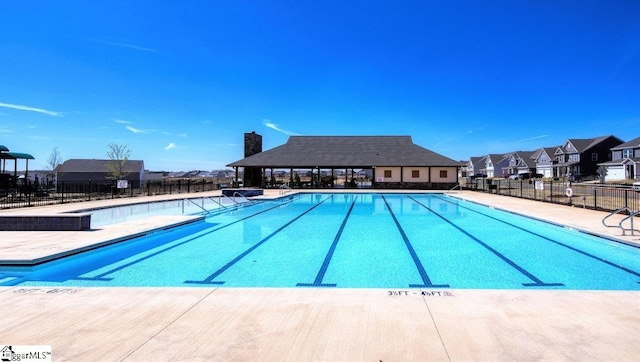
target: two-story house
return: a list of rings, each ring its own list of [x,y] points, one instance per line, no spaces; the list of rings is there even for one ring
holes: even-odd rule
[[[532,151],[516,151],[505,155],[507,165],[504,169],[504,176],[516,175],[524,173],[535,173],[535,165],[534,161],[531,157],[536,152]]]
[[[472,156],[469,161],[467,165],[467,176],[469,177],[486,176],[486,165],[484,160],[486,156],[482,156],[478,157]]]
[[[563,146],[558,148],[554,154],[557,158],[558,162],[553,166],[554,170],[554,176],[559,177],[575,176],[579,175],[584,176],[597,176],[600,163],[611,160],[611,149],[623,143],[621,139],[612,135],[608,135],[589,139],[568,139]]]
[[[640,136],[632,140],[611,148],[611,161],[598,164],[606,169],[605,180],[623,180],[627,179],[640,180]]]
[[[507,170],[505,170],[508,166],[509,161],[507,156],[506,158],[504,154],[490,154],[484,157],[485,164],[486,176],[491,178],[494,177],[503,177]]]
[[[560,146],[553,147],[544,147],[539,149],[531,156],[534,161],[536,172],[534,173],[541,174],[544,178],[549,178],[554,176],[553,171],[553,165],[556,161],[554,154]]]

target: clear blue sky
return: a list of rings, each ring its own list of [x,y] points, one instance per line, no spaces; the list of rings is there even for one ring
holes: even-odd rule
[[[411,135],[416,144],[457,160],[487,154],[559,145],[569,138],[589,138],[613,133],[625,141],[640,136],[640,0],[576,1],[540,0],[436,1],[204,1],[23,1],[0,1],[0,143],[13,151],[33,154],[29,169],[44,169],[55,146],[64,158],[107,158],[108,143],[128,145],[132,159],[143,159],[148,170],[215,170],[243,157],[243,133],[255,131],[263,136],[264,150],[283,144],[290,135]]]

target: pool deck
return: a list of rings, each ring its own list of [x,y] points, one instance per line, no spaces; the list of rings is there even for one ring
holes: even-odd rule
[[[0,344],[51,345],[54,361],[226,360],[235,361],[381,361],[414,360],[450,361],[534,361],[545,360],[640,361],[640,291],[462,290],[267,288],[110,288],[0,287],[0,303],[3,317],[0,326]],[[191,217],[159,216],[88,231],[38,231],[28,232],[0,231],[0,260],[35,260],[55,254],[148,232],[169,225],[189,222]],[[450,195],[631,243],[640,244],[640,236],[622,236],[620,230],[602,226],[603,212],[475,192],[454,192]],[[1,210],[0,214],[39,215],[136,202],[186,197],[180,194],[167,196],[109,200],[13,210]],[[265,190],[265,197],[276,197],[279,190]]]

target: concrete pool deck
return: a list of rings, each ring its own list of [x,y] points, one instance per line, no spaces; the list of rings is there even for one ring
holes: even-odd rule
[[[251,288],[106,288],[0,287],[0,303],[3,317],[0,326],[0,344],[51,345],[54,360],[101,361],[177,360],[354,361],[436,360],[448,361],[489,360],[512,361],[563,360],[640,361],[640,291],[482,290],[345,289]],[[133,234],[189,220],[156,217],[97,230],[73,232],[0,232],[0,259],[26,259],[65,249]],[[640,236],[622,238],[620,229],[606,228],[600,222],[607,213],[477,192],[455,192],[450,195],[632,243],[639,243]],[[39,213],[60,212],[126,203],[132,198],[36,208],[0,211],[15,213]],[[279,190],[266,190],[266,197],[277,196]],[[146,197],[136,201],[152,201]]]

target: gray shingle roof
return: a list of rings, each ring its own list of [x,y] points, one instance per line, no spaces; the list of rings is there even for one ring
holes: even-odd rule
[[[640,148],[640,137],[638,137],[634,139],[619,145],[611,149],[614,150],[618,150],[630,148]]]
[[[414,144],[410,136],[290,136],[285,144],[229,164],[232,167],[271,167],[275,168],[304,167],[314,168],[349,167],[362,168],[376,166],[458,166],[458,162],[449,158]]]
[[[108,160],[86,159],[69,159],[57,167],[57,172],[107,172],[108,168],[107,167],[108,163],[114,161]],[[143,161],[139,160],[128,160],[124,168],[124,172],[140,172],[143,168]]]

